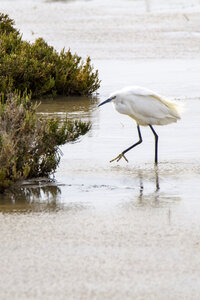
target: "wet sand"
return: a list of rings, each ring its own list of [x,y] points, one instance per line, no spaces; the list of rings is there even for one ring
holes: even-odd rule
[[[199,124],[200,106],[199,79],[200,69],[199,58],[199,18],[198,1],[192,1],[189,7],[186,2],[171,1],[167,8],[163,0],[159,7],[153,0],[148,7],[138,1],[127,1],[127,6],[121,1],[116,1],[114,10],[112,2],[85,1],[54,3],[35,1],[19,1],[20,5],[16,5],[17,1],[2,1],[2,7],[10,13],[28,41],[41,35],[58,49],[70,45],[71,49],[81,55],[91,55],[95,66],[99,69],[102,84],[98,95],[93,98],[59,98],[56,102],[50,99],[42,102],[38,113],[56,115],[62,118],[67,110],[71,119],[78,118],[92,121],[92,130],[75,144],[68,144],[62,147],[63,156],[54,181],[41,179],[34,181],[27,181],[17,187],[17,194],[9,192],[0,198],[0,266],[1,272],[0,299],[162,299],[198,299],[200,292],[200,154]],[[110,104],[97,109],[97,103],[106,98],[111,91],[132,84],[143,85],[184,103],[185,109],[182,120],[175,124],[162,127],[155,127],[159,135],[159,166],[155,169],[153,163],[154,140],[149,128],[142,128],[143,144],[127,154],[128,164],[124,161],[110,165],[109,161],[134,142],[137,138],[136,126],[132,120],[116,113]]]

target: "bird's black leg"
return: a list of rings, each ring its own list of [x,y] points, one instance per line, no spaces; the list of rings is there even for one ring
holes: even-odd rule
[[[119,161],[122,157],[128,162],[128,160],[126,158],[124,154],[141,143],[142,143],[142,136],[141,134],[139,125],[137,125],[137,128],[139,137],[139,141],[130,147],[126,149],[120,154],[115,158],[109,162],[113,162],[115,160]]]
[[[137,125],[138,134],[139,138],[139,141],[133,145],[122,152],[123,154],[123,155],[130,150],[141,143],[142,143],[142,138],[139,125]]]
[[[157,165],[158,161],[158,136],[153,127],[151,126],[153,125],[149,125],[149,126],[151,129],[154,135],[155,139],[155,165]]]

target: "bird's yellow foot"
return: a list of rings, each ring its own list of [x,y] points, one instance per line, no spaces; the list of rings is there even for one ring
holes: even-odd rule
[[[110,161],[110,163],[116,160],[117,160],[117,163],[122,157],[127,161],[128,163],[128,161],[124,154],[122,153],[120,154],[115,158]]]

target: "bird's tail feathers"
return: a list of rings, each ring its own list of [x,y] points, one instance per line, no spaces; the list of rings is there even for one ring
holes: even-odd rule
[[[181,119],[181,115],[184,111],[185,109],[185,105],[181,102],[177,100],[162,99],[163,103],[174,113],[174,115],[177,119]]]

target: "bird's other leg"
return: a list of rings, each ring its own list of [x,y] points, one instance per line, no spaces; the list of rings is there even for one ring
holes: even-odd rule
[[[142,143],[142,136],[141,134],[139,125],[137,125],[138,134],[139,138],[139,141],[133,145],[126,149],[120,154],[115,158],[110,161],[111,162],[115,161],[116,159],[117,161],[117,162],[123,157],[128,163],[127,157],[126,159],[125,154],[127,152],[141,143]]]
[[[155,139],[155,165],[159,164],[158,163],[158,136],[153,127],[151,126],[153,125],[149,125],[149,126],[151,129],[154,135]]]

